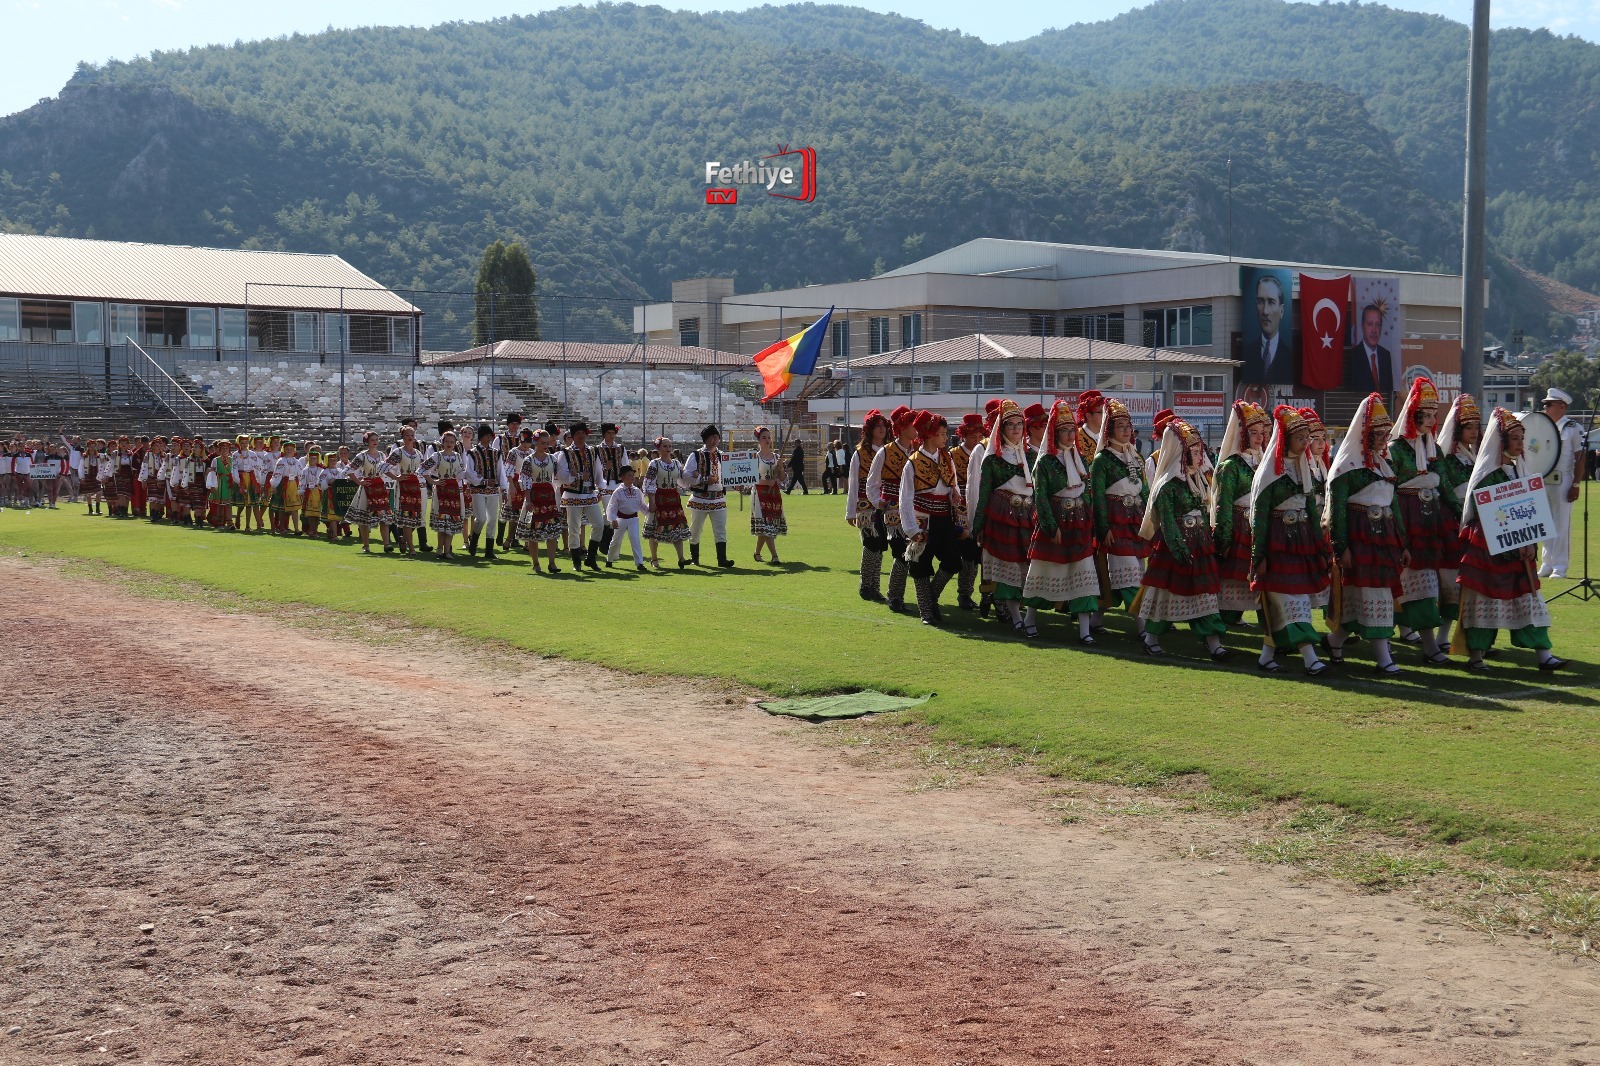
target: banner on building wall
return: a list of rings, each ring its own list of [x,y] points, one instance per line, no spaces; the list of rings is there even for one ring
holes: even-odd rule
[[[1400,343],[1403,372],[1400,392],[1408,391],[1412,381],[1421,376],[1430,377],[1439,393],[1442,406],[1450,404],[1459,393],[1461,385],[1461,343],[1455,340],[1419,339],[1403,339]]]
[[[1345,353],[1343,388],[1359,392],[1377,392],[1387,398],[1402,387],[1401,345],[1403,334],[1403,314],[1399,298],[1399,280],[1393,277],[1358,277],[1354,279],[1354,312],[1351,323],[1350,344]]]
[[[1239,384],[1243,386],[1293,385],[1297,379],[1293,334],[1293,319],[1290,311],[1293,290],[1291,272],[1287,269],[1246,266],[1241,268],[1241,340]]]
[[[1299,381],[1307,390],[1322,391],[1340,388],[1343,380],[1351,291],[1351,276],[1347,274],[1332,278],[1321,278],[1301,272],[1299,294],[1301,352]]]

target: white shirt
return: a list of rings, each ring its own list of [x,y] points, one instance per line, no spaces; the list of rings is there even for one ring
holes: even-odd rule
[[[846,513],[847,520],[854,522],[858,512],[858,502],[861,491],[863,473],[860,468],[860,453],[858,449],[851,451],[848,467],[848,483]],[[882,448],[877,448],[874,453],[874,457]]]
[[[1547,480],[1547,485],[1553,493],[1558,490],[1563,497],[1574,481],[1576,474],[1577,453],[1584,448],[1585,432],[1580,423],[1569,415],[1564,415],[1556,424],[1561,444],[1561,453],[1556,467],[1552,474],[1560,476],[1558,481],[1555,476]]]
[[[621,513],[625,511],[632,514],[636,520],[638,514],[646,509],[643,495],[637,486],[624,486],[619,483],[610,495],[606,510],[606,518],[608,522],[628,521]]]
[[[938,452],[931,453],[924,448],[919,448],[908,461],[902,473],[899,488],[898,507],[902,527],[907,538],[914,536],[922,529],[915,506],[915,499],[918,493],[915,484],[914,465],[919,455],[939,465]],[[939,481],[931,488],[923,491],[928,496],[950,495],[956,488],[944,480],[942,470]]]

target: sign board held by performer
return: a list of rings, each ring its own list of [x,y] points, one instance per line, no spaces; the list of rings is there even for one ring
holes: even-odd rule
[[[721,461],[719,469],[724,489],[731,491],[752,489],[758,480],[756,455],[754,451],[729,452],[729,457]]]
[[[1491,554],[1498,555],[1539,542],[1554,539],[1558,534],[1542,476],[1532,476],[1475,490],[1475,501],[1478,513],[1481,517],[1485,538]]]

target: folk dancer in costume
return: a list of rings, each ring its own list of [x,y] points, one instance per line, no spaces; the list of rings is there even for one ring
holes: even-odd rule
[[[129,517],[133,487],[138,471],[133,464],[131,444],[127,436],[119,436],[117,443],[117,453],[113,468],[113,476],[115,496],[115,512],[124,518]]]
[[[1543,543],[1539,576],[1565,579],[1570,561],[1571,539],[1571,514],[1587,474],[1586,434],[1581,423],[1566,414],[1573,398],[1564,390],[1551,387],[1542,401],[1544,412],[1555,422],[1561,444],[1557,464],[1544,481],[1555,527],[1556,537]]]
[[[521,539],[518,529],[526,495],[521,480],[521,466],[534,452],[534,435],[531,429],[521,430],[510,448],[499,453],[506,493],[502,506],[501,516],[503,529],[502,544],[514,550],[521,547]]]
[[[268,436],[259,457],[260,499],[259,511],[267,518],[262,527],[271,531],[276,531],[277,525],[275,517],[271,513],[272,498],[271,481],[282,453],[282,439],[277,436]]]
[[[1389,646],[1395,630],[1395,598],[1401,594],[1400,573],[1411,561],[1405,546],[1404,522],[1395,488],[1395,475],[1384,455],[1392,423],[1379,395],[1373,392],[1362,402],[1334,458],[1330,473],[1328,510],[1324,518],[1337,560],[1334,590],[1328,615],[1330,660],[1336,665],[1342,662],[1346,635],[1353,631],[1373,642],[1376,670],[1390,675],[1400,673]]]
[[[974,452],[985,436],[986,428],[983,417],[974,413],[967,413],[955,430],[959,440],[950,450],[960,478],[960,488],[964,497],[967,490],[970,462]],[[963,560],[958,579],[958,608],[967,611],[976,611],[978,604],[974,599],[981,556],[981,551],[975,538],[969,535],[961,539]],[[969,510],[961,516],[963,529],[970,529],[971,515]]]
[[[770,429],[761,426],[756,432],[757,454],[757,479],[751,498],[750,526],[752,535],[756,538],[754,560],[760,563],[762,546],[768,547],[771,564],[780,565],[775,538],[787,534],[787,525],[784,513],[782,488],[784,469],[783,461],[776,451]]]
[[[1441,623],[1441,562],[1446,550],[1445,513],[1439,498],[1440,479],[1435,470],[1440,456],[1436,438],[1438,396],[1432,382],[1423,375],[1414,380],[1398,414],[1388,442],[1387,458],[1395,474],[1410,563],[1402,572],[1397,617],[1403,635],[1414,631],[1419,637],[1425,659],[1432,664],[1447,663],[1449,656],[1436,639]]]
[[[238,489],[237,476],[233,468],[233,442],[224,439],[215,442],[216,455],[211,462],[207,483],[210,493],[209,521],[214,528],[232,530],[236,528],[234,524],[234,506]]]
[[[99,477],[99,467],[101,460],[102,441],[96,439],[86,442],[83,451],[83,462],[81,484],[87,514],[96,515],[103,513],[101,509],[102,498]]]
[[[889,547],[886,526],[880,509],[874,505],[867,491],[867,482],[876,457],[889,436],[889,420],[875,407],[865,417],[859,439],[848,460],[846,483],[846,522],[858,530],[862,545],[859,594],[862,599],[873,602],[884,602],[884,597],[880,589],[883,552]]]
[[[501,502],[506,492],[504,471],[496,445],[494,429],[487,424],[480,424],[476,432],[477,443],[465,456],[465,481],[470,498],[471,516],[467,544],[469,556],[475,556],[480,538],[484,541],[484,557],[487,562],[496,559],[495,547],[499,534]]]
[[[606,521],[613,532],[613,538],[607,550],[607,567],[614,567],[625,537],[629,540],[636,568],[640,573],[646,570],[640,535],[640,516],[646,506],[645,496],[634,482],[634,472],[630,463],[624,461],[617,471],[618,480],[607,501]]]
[[[107,438],[98,456],[97,473],[101,495],[107,513],[114,519],[122,517],[117,504],[117,491],[115,478],[119,459],[118,441],[114,438]],[[16,455],[13,462],[29,457],[22,455]]]
[[[350,473],[359,485],[343,518],[350,525],[359,529],[362,552],[371,554],[370,531],[375,525],[380,531],[384,553],[392,552],[389,527],[392,518],[386,476],[390,468],[388,460],[379,447],[379,435],[374,431],[369,431],[362,437],[367,447],[352,460]]]
[[[1042,403],[1031,403],[1023,411],[1026,427],[1029,448],[1037,453],[1042,450],[1045,436],[1045,432],[1049,419],[1049,412],[1043,407]]]
[[[894,435],[876,455],[868,474],[866,491],[868,499],[881,514],[891,556],[891,566],[886,602],[890,610],[899,613],[905,612],[904,595],[909,566],[905,557],[908,544],[901,530],[899,509],[897,504],[901,479],[905,465],[916,450],[915,412],[901,404],[889,416],[891,431]]]
[[[404,555],[413,555],[415,550],[424,550],[421,545],[427,494],[423,481],[421,467],[426,456],[415,438],[414,419],[402,424],[402,441],[389,455],[384,473],[396,483],[395,505],[390,524],[399,541],[398,550]],[[413,549],[412,535],[415,530],[419,533],[418,549]]]
[[[1079,393],[1073,414],[1076,425],[1076,445],[1085,469],[1092,463],[1097,453],[1099,440],[1104,425],[1107,402],[1103,394],[1094,388]]]
[[[158,435],[147,446],[143,463],[137,479],[145,484],[146,509],[149,520],[155,522],[163,520],[167,513],[167,495],[164,468],[168,460],[166,438]]]
[[[1459,573],[1464,546],[1460,532],[1464,500],[1481,438],[1481,413],[1470,394],[1461,393],[1456,398],[1444,420],[1438,436],[1439,456],[1436,468],[1440,480],[1439,491],[1443,509],[1442,520],[1443,550],[1439,563],[1441,629],[1438,638],[1439,647],[1449,649],[1451,628],[1459,616],[1460,600]]]
[[[165,466],[165,484],[166,510],[170,521],[187,525],[190,518],[189,510],[188,487],[192,462],[189,441],[183,438],[176,437],[171,440],[171,450]]]
[[[328,496],[329,527],[328,538],[331,543],[338,535],[348,539],[352,532],[345,516],[359,488],[359,484],[354,467],[353,457],[349,446],[341,445],[329,467],[330,482]]]
[[[516,536],[527,548],[535,575],[545,572],[540,566],[538,553],[541,545],[545,548],[548,572],[553,575],[561,572],[556,563],[558,544],[566,526],[558,496],[557,462],[550,449],[554,439],[549,430],[541,430],[535,435],[533,451],[523,459],[517,475],[522,494],[523,505],[517,520]]]
[[[979,617],[987,618],[993,603],[994,584],[981,573],[982,548],[976,533],[977,502],[980,494],[983,463],[988,454],[988,444],[1002,400],[996,397],[985,402],[981,437],[969,450],[963,493],[967,508],[967,528],[973,533],[968,537],[969,551],[975,555],[979,569],[979,599],[977,610]]]
[[[271,475],[271,464],[275,461],[275,457],[269,459],[269,438],[258,436],[251,439],[251,447],[248,453],[248,470],[250,475],[249,508],[254,527],[258,532],[267,530],[266,509],[269,502],[267,485]]]
[[[438,447],[425,462],[423,470],[429,482],[433,504],[430,523],[436,535],[436,560],[454,561],[453,538],[464,530],[469,505],[467,499],[473,474],[471,456],[464,457],[459,448],[454,430],[447,430],[441,435]],[[493,558],[492,540],[485,557]]]
[[[677,553],[679,570],[689,566],[682,547],[689,537],[688,520],[685,516],[679,487],[684,465],[673,455],[671,438],[662,435],[655,440],[657,456],[647,464],[642,486],[647,502],[647,516],[644,533],[650,544],[651,566],[661,569],[658,557],[659,542],[671,542]]]
[[[1094,526],[1089,495],[1089,471],[1078,449],[1078,426],[1066,401],[1057,401],[1048,416],[1043,448],[1033,467],[1033,496],[1035,520],[1028,550],[1028,563],[1022,593],[1025,609],[1023,630],[1029,638],[1037,636],[1037,606],[1055,606],[1078,619],[1078,644],[1091,646],[1097,642],[1091,631],[1099,606],[1100,582],[1096,567]]]
[[[1216,561],[1216,546],[1205,508],[1209,489],[1205,476],[1208,465],[1203,439],[1186,421],[1174,417],[1165,428],[1140,535],[1155,544],[1133,609],[1145,622],[1141,646],[1146,655],[1159,656],[1165,653],[1158,640],[1176,624],[1188,622],[1192,631],[1203,637],[1212,661],[1228,659],[1231,651],[1220,643],[1227,629],[1219,610],[1220,578]]]
[[[316,537],[326,517],[328,489],[330,479],[322,451],[317,445],[309,445],[302,469],[300,485],[301,493],[300,526],[303,536]]]
[[[1251,402],[1240,400],[1233,404],[1218,456],[1215,475],[1212,482],[1209,517],[1216,540],[1220,585],[1219,604],[1224,621],[1230,625],[1238,624],[1246,610],[1259,609],[1259,599],[1249,588],[1249,574],[1252,551],[1249,509],[1252,484],[1271,425],[1271,419],[1261,407]]]
[[[1124,609],[1130,608],[1142,584],[1145,557],[1149,556],[1151,545],[1138,534],[1149,498],[1144,464],[1134,444],[1135,431],[1131,414],[1125,405],[1116,399],[1108,400],[1096,452],[1089,476],[1097,556],[1103,562],[1105,577],[1103,592]]]
[[[1468,652],[1468,670],[1485,671],[1484,657],[1501,629],[1509,631],[1512,646],[1537,651],[1539,669],[1551,672],[1567,664],[1553,654],[1549,630],[1551,619],[1534,572],[1535,549],[1531,544],[1497,554],[1491,553],[1475,500],[1475,492],[1527,476],[1524,451],[1525,429],[1513,414],[1497,406],[1483,426],[1482,438],[1463,502],[1462,537],[1464,544],[1459,579],[1461,589],[1459,629],[1456,636],[1456,649]]]
[[[1274,430],[1251,485],[1249,519],[1252,528],[1250,586],[1261,598],[1260,612],[1266,637],[1257,667],[1264,672],[1277,672],[1276,649],[1295,646],[1301,652],[1306,675],[1319,676],[1328,669],[1315,652],[1320,638],[1313,621],[1313,597],[1329,588],[1331,577],[1331,548],[1323,529],[1309,456],[1310,428],[1296,407],[1281,404],[1274,411]]]
[[[1172,409],[1160,409],[1153,415],[1150,455],[1144,459],[1144,479],[1147,486],[1153,482],[1155,470],[1161,442],[1166,425],[1174,416]]]
[[[921,443],[901,473],[896,503],[902,532],[908,543],[908,571],[914,585],[920,620],[925,625],[941,625],[943,620],[938,601],[945,586],[959,574],[963,554],[960,542],[964,535],[964,505],[960,489],[962,474],[947,448],[948,424],[944,417],[924,410],[918,414],[913,425]]]
[[[587,423],[579,421],[570,427],[571,444],[556,453],[557,482],[561,487],[561,502],[567,518],[567,542],[575,570],[580,572],[585,561],[591,570],[598,570],[597,557],[604,520],[600,503],[598,461],[595,449],[587,443],[589,432]],[[587,553],[584,547],[587,527]]]
[[[721,432],[712,424],[701,430],[702,447],[690,454],[685,464],[681,485],[690,490],[691,536],[691,558],[697,566],[700,562],[699,543],[704,524],[709,516],[715,539],[719,565],[728,569],[734,565],[727,549],[725,492],[721,477],[721,462],[728,458],[727,453],[719,451]]]
[[[1034,492],[1033,469],[1038,455],[1027,447],[1024,414],[1017,404],[1007,398],[998,409],[980,475],[973,531],[982,546],[983,581],[993,584],[993,595],[1000,616],[1020,632],[1026,629],[1021,609],[1034,521]]]
[[[148,443],[145,438],[137,436],[133,439],[133,445],[129,453],[133,476],[130,492],[130,513],[137,517],[145,517],[147,512],[147,492],[145,483],[139,475],[142,470],[148,447]],[[42,461],[44,455],[37,457]]]
[[[597,466],[597,484],[600,491],[600,505],[603,513],[608,511],[609,497],[619,483],[621,468],[631,465],[626,446],[617,443],[618,425],[606,421],[601,427],[601,443],[595,447]],[[616,532],[607,520],[602,526],[600,546],[601,551],[608,553]]]
[[[1314,407],[1299,407],[1298,412],[1307,424],[1310,434],[1306,453],[1312,484],[1310,495],[1316,501],[1319,515],[1326,515],[1328,506],[1327,485],[1333,454],[1325,425]],[[1331,574],[1329,587],[1311,596],[1312,607],[1326,611],[1331,598]]]

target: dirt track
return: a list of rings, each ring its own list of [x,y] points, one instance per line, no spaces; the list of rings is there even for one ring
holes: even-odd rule
[[[1157,840],[1043,824],[1024,785],[1009,781],[912,794],[901,771],[863,770],[719,689],[646,683],[586,666],[479,652],[432,635],[381,646],[189,604],[147,600],[9,560],[0,564],[0,642],[28,653],[0,656],[0,1061],[290,1062],[783,1063],[1600,1063],[1600,975],[1593,966],[1435,926],[1402,901],[1293,882],[1273,870],[1182,861]],[[105,626],[102,619],[148,618],[147,631]]]

